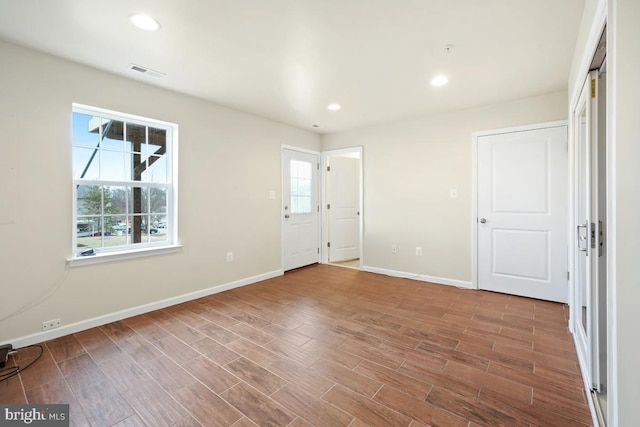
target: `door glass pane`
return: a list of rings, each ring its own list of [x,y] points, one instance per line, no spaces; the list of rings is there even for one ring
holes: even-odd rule
[[[588,224],[588,212],[589,208],[587,196],[589,191],[588,182],[587,154],[589,147],[587,131],[587,118],[586,103],[582,107],[578,120],[578,162],[577,169],[578,177],[577,181],[578,187],[577,197],[578,225]],[[585,336],[588,331],[587,323],[588,297],[588,281],[587,270],[588,266],[587,259],[584,252],[578,252],[578,256],[577,265],[578,269],[577,282],[580,312],[579,317]],[[583,240],[581,240],[577,243],[584,248],[589,244],[588,233],[588,227],[580,229]]]
[[[310,162],[295,160],[290,160],[290,179],[291,201],[291,214],[304,214],[312,212],[312,170],[313,164]]]

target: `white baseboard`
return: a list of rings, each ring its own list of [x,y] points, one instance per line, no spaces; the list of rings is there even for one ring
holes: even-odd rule
[[[266,273],[215,286],[205,289],[173,297],[159,301],[138,306],[112,313],[81,321],[44,332],[40,332],[13,339],[7,340],[7,343],[11,343],[14,348],[19,348],[53,339],[123,319],[196,299],[228,290],[244,286],[279,276],[285,273],[281,270],[278,270]]]
[[[473,286],[471,282],[463,281],[452,279],[443,278],[421,274],[410,273],[406,272],[384,269],[375,267],[363,266],[361,271],[365,271],[380,274],[396,277],[404,278],[427,282],[464,288],[473,289]]]

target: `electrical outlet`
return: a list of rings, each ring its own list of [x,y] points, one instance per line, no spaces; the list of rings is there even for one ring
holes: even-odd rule
[[[421,256],[423,255],[422,251],[422,247],[416,247],[416,254],[417,256]]]
[[[450,198],[452,198],[453,199],[458,197],[458,193],[457,189],[453,188],[451,189],[450,190]]]
[[[57,328],[61,326],[61,319],[54,319],[47,321],[43,322],[42,329],[44,331]]]
[[[226,257],[227,262],[231,262],[235,259],[234,258],[233,252],[227,252]]]
[[[391,247],[391,252],[393,253],[397,253],[397,246],[396,244],[392,244]]]

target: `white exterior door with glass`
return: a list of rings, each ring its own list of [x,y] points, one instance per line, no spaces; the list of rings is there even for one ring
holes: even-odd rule
[[[319,197],[318,180],[319,154],[294,150],[284,148],[283,153],[283,207],[282,211],[283,219],[283,268],[286,271],[319,262],[320,233],[319,228]]]

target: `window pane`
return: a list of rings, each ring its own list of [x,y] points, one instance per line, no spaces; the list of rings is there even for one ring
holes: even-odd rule
[[[78,217],[76,224],[76,229],[77,237],[88,237],[98,235],[102,230],[101,226],[100,217]]]
[[[74,146],[79,146],[97,148],[99,143],[99,121],[94,123],[91,119],[95,119],[93,116],[80,113],[73,113],[73,127],[72,134]],[[94,124],[97,123],[97,128]]]
[[[92,148],[83,148],[73,147],[73,179],[92,179],[94,180],[99,178],[99,150]]]
[[[107,187],[104,189],[105,205],[104,211],[105,215],[127,215],[127,206],[126,187]]]
[[[89,186],[79,185],[77,189],[77,217],[89,215],[102,215],[102,186]]]
[[[129,221],[127,221],[127,216],[123,215],[114,215],[105,218],[108,226],[105,226],[105,230],[111,232],[111,237],[118,237],[125,236],[131,232],[131,226]],[[126,238],[121,238],[105,239],[105,245],[112,246],[122,244],[126,244]]]
[[[141,229],[142,233],[145,234],[150,234],[149,231],[150,229],[154,229],[153,228],[150,221],[150,217],[148,216],[142,216]]]
[[[146,169],[147,165],[146,160],[146,155],[139,153],[132,153],[126,155],[130,160],[131,175],[130,179],[134,181],[139,181],[143,180],[143,173]]]
[[[105,119],[101,119],[102,121],[102,127],[103,137],[101,145],[101,148],[110,150],[119,151],[123,151],[123,143],[124,137],[123,133],[124,125],[121,121]]]
[[[76,226],[77,248],[81,250],[85,248],[96,248],[101,247],[101,243],[102,227],[101,218],[97,216],[93,217],[78,217],[76,221]]]
[[[132,217],[132,221],[131,232],[129,238],[129,244],[149,243],[149,235],[147,232],[147,226],[149,219],[149,215],[135,215]]]
[[[146,126],[131,123],[127,123],[126,127],[127,133],[126,141],[127,139],[126,150],[129,152],[137,152],[147,154]]]
[[[102,150],[100,162],[101,166],[101,179],[106,180],[116,180],[121,181],[126,179],[125,168],[124,170],[125,162],[125,154],[122,152],[117,152]]]
[[[149,182],[167,182],[167,161],[166,157],[152,156],[148,158],[147,163],[148,165],[145,171],[142,175],[142,180]]]
[[[108,226],[105,227],[105,230],[111,231],[111,236],[123,236],[131,232],[131,223],[127,219],[127,215],[111,215],[108,220]],[[126,239],[121,239],[122,244],[126,243]]]
[[[129,213],[137,214],[140,213],[149,213],[149,188],[143,187],[129,187],[129,192],[128,196],[129,204]]]
[[[158,217],[154,219],[154,223],[162,221],[166,221],[167,205],[167,190],[164,188],[157,188],[153,187],[149,189],[150,199],[150,213]]]
[[[148,143],[149,155],[155,154],[156,155],[162,155],[166,153],[167,133],[165,129],[160,129],[149,127],[148,130]]]
[[[291,214],[311,213],[312,209],[312,170],[313,164],[309,162],[295,160],[291,160],[290,167]]]

